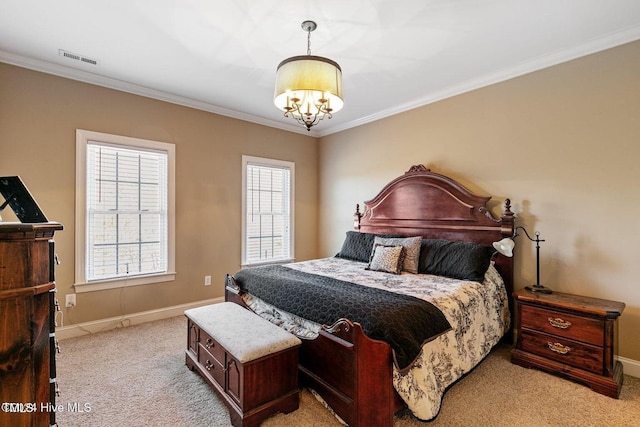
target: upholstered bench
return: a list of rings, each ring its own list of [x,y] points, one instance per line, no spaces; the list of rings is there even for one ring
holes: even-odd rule
[[[277,412],[291,412],[299,407],[298,368],[298,351],[301,343],[300,339],[244,308],[229,301],[184,311],[188,321],[188,346],[186,352],[186,365],[192,370],[196,370],[220,396],[229,409],[232,423],[235,427],[248,427],[257,426],[267,417]]]

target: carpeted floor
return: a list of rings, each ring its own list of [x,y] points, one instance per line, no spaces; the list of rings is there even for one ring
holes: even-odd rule
[[[62,353],[58,356],[57,373],[61,394],[57,401],[65,410],[56,415],[60,427],[78,426],[173,426],[231,426],[228,411],[204,381],[184,365],[184,353],[186,346],[186,320],[182,317],[173,318],[61,341]],[[501,344],[478,367],[452,387],[445,396],[440,414],[435,420],[425,423],[406,413],[396,418],[395,427],[475,426],[607,426],[640,426],[640,379],[626,376],[619,401],[596,393],[585,387],[536,370],[525,369],[509,363],[509,348]],[[308,391],[303,390],[299,410],[289,414],[277,414],[264,422],[263,427],[341,426]]]

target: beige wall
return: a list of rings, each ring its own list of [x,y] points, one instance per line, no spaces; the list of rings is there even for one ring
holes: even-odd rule
[[[516,224],[526,226],[529,231],[539,230],[546,242],[541,245],[541,282],[553,289],[626,302],[626,308],[619,323],[621,356],[640,361],[640,283],[640,223],[640,81],[640,41],[494,85],[324,138],[320,142],[320,256],[332,255],[339,250],[345,231],[351,228],[355,203],[373,198],[385,183],[405,172],[411,165],[422,163],[436,172],[451,176],[478,193],[494,196],[492,210],[499,215],[503,199],[509,197],[518,216]],[[516,287],[520,288],[535,281],[535,246],[521,236],[517,240]]]
[[[173,282],[77,294],[77,308],[65,309],[64,325],[123,315],[222,296],[224,273],[234,273],[240,266],[241,216],[241,158],[243,154],[294,161],[296,165],[296,215],[295,244],[297,260],[317,257],[318,143],[316,139],[184,107],[36,72],[0,63],[0,176],[21,175],[49,219],[63,223],[65,230],[56,234],[57,251],[63,263],[57,269],[58,298],[63,301],[66,294],[73,293],[74,269],[75,134],[76,128],[174,143],[176,147],[176,263],[177,279]],[[205,275],[213,275],[213,286],[203,286]],[[10,220],[7,210],[3,216]]]
[[[640,41],[462,95],[321,139],[319,143],[308,137],[19,68],[0,63],[0,175],[21,174],[49,218],[63,223],[66,229],[56,235],[57,250],[62,259],[57,278],[60,300],[73,291],[75,164],[75,128],[176,143],[177,158],[177,281],[78,295],[78,307],[64,313],[66,325],[223,296],[222,276],[240,268],[240,163],[242,153],[296,161],[296,256],[300,260],[337,253],[345,232],[351,228],[354,205],[373,198],[383,185],[419,162],[440,173],[450,175],[478,193],[495,196],[490,207],[498,215],[504,198],[510,197],[520,225],[542,232],[541,282],[557,290],[623,301],[627,306],[620,322],[620,356],[640,361],[640,298],[638,250],[640,233],[634,221],[640,217],[640,198],[638,193],[640,145]],[[516,261],[516,287],[523,287],[536,279],[534,245],[519,237]],[[213,275],[214,286],[203,287],[203,275]]]

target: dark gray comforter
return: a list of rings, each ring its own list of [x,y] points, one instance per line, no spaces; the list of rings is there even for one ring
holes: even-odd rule
[[[307,273],[277,265],[247,268],[239,271],[234,276],[237,284],[241,289],[283,310],[320,324],[330,325],[342,317],[361,324],[364,331],[369,338],[386,341],[392,348],[398,368],[403,369],[409,366],[420,353],[422,344],[433,339],[451,328],[450,324],[440,310],[430,303],[414,297],[367,287],[319,275]]]

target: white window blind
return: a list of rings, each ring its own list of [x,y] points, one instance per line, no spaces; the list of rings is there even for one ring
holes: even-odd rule
[[[134,275],[163,273],[167,271],[167,152],[143,150],[103,144],[91,141],[87,146],[87,190],[86,279],[90,281]]]
[[[249,264],[290,261],[293,257],[292,199],[293,163],[267,159],[251,158],[244,156],[244,219],[243,264]]]

